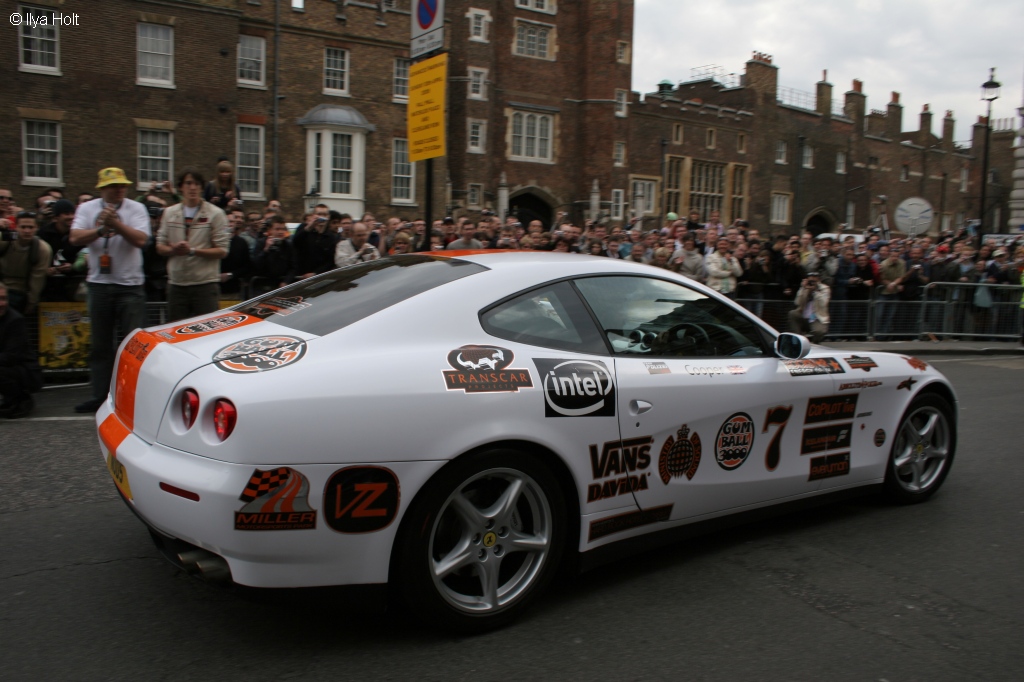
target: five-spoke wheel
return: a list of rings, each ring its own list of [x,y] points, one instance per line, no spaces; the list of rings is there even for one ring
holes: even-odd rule
[[[950,468],[955,451],[956,437],[952,409],[947,402],[936,394],[926,393],[915,398],[908,408],[895,435],[892,451],[885,481],[886,490],[890,498],[902,503],[923,501],[932,495],[942,484]]]

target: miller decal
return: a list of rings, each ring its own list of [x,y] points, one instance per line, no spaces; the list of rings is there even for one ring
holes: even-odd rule
[[[671,516],[673,504],[629,512],[591,522],[589,532],[589,541],[593,541],[606,536],[654,523],[668,521]]]
[[[246,503],[234,516],[234,530],[296,530],[315,529],[317,513],[308,503],[309,484],[304,475],[288,467],[280,467],[272,470],[255,469],[239,499]]]
[[[347,534],[369,533],[384,529],[394,521],[400,504],[400,489],[398,480],[393,472],[383,467],[365,466],[340,469],[332,474],[325,487],[323,509],[325,521],[332,530]]]
[[[699,436],[695,431],[687,440],[689,433],[688,425],[683,425],[677,432],[678,440],[670,435],[661,449],[659,456],[658,469],[659,475],[664,484],[668,484],[671,478],[678,478],[685,475],[688,480],[692,480],[700,464],[702,448]]]
[[[647,479],[650,474],[646,472],[650,465],[650,452],[654,438],[648,436],[612,441],[604,443],[599,454],[597,445],[589,445],[589,451],[593,476],[596,482],[588,486],[587,502],[591,502],[648,489]],[[614,477],[602,483],[599,479]]]
[[[810,469],[808,481],[814,481],[849,474],[850,462],[850,453],[848,452],[834,454],[811,458],[810,463]]]
[[[782,361],[792,376],[803,376],[846,373],[844,369],[835,358],[805,358],[798,360],[788,360]]]
[[[749,455],[753,445],[755,432],[754,423],[750,416],[740,411],[730,416],[721,426],[715,441],[715,460],[723,469],[734,470],[743,464]]]
[[[277,369],[295,363],[303,357],[306,351],[306,342],[301,338],[283,335],[251,338],[228,345],[218,351],[211,359],[218,368],[228,373],[249,374]]]
[[[515,357],[511,350],[495,346],[485,345],[466,345],[449,352],[447,358],[449,365],[455,369],[442,371],[447,391],[460,390],[468,393],[518,392],[520,388],[529,388],[533,386],[532,378],[528,369],[508,369]]]
[[[542,381],[545,404],[545,417],[593,417],[612,416],[616,415],[615,394],[615,387],[612,374],[604,363],[599,361],[577,360],[543,359],[538,358],[534,360]]]
[[[801,444],[801,455],[811,454],[836,449],[841,449],[850,447],[852,432],[852,423],[843,423],[804,429]]]
[[[871,357],[854,356],[848,358],[844,358],[844,360],[851,369],[859,369],[869,373],[871,369],[879,367]]]
[[[828,396],[809,399],[804,424],[811,424],[840,420],[853,419],[856,413],[856,408],[859,396],[854,395],[846,396]]]

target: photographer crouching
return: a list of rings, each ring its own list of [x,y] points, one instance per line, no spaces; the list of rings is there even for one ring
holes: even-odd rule
[[[809,336],[812,342],[816,344],[821,343],[828,331],[830,319],[829,314],[829,305],[831,293],[830,288],[821,282],[821,275],[816,272],[810,272],[802,282],[795,300],[795,308],[789,312],[789,323],[791,332]]]

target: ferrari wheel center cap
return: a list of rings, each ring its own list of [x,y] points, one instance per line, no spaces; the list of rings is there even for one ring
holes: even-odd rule
[[[484,547],[489,548],[493,547],[497,541],[497,535],[493,532],[489,532],[484,535],[482,540]]]

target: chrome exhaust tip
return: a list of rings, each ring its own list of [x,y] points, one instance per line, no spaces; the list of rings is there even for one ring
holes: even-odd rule
[[[197,573],[199,570],[197,563],[211,555],[203,550],[193,549],[178,553],[177,558],[181,564],[186,573],[193,574]]]
[[[230,580],[231,576],[230,569],[226,561],[222,558],[213,554],[209,554],[204,558],[200,559],[195,565],[202,577],[212,582],[225,582]]]

